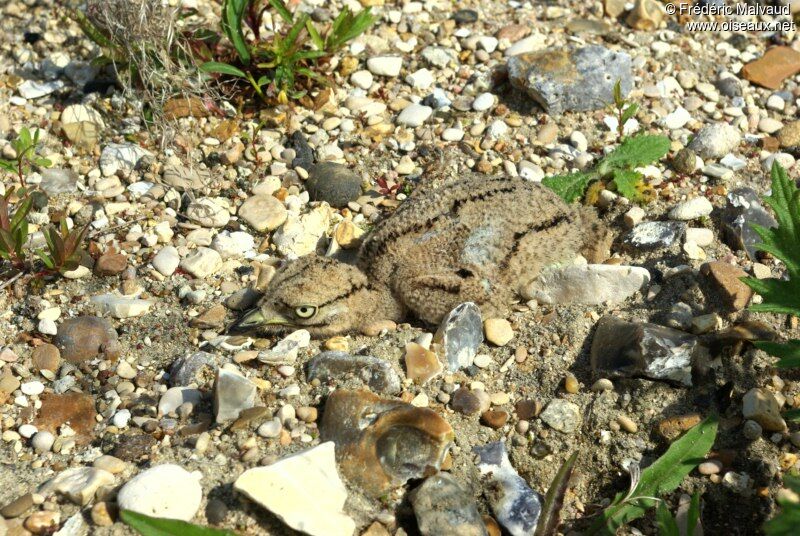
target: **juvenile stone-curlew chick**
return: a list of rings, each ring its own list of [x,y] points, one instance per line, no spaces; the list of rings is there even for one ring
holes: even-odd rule
[[[459,303],[471,301],[479,305],[484,316],[502,315],[520,291],[536,278],[544,267],[573,260],[580,252],[592,262],[600,262],[607,252],[611,237],[591,209],[568,205],[546,187],[517,178],[472,176],[438,188],[419,188],[388,218],[379,224],[362,245],[357,267],[316,255],[302,257],[279,270],[256,308],[245,314],[234,326],[237,331],[257,330],[268,333],[290,329],[308,329],[316,338],[358,330],[378,320],[401,320],[409,314],[434,325]]]

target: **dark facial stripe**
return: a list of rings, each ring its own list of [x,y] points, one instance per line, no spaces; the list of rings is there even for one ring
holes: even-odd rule
[[[516,254],[521,246],[521,242],[524,237],[532,233],[536,233],[548,230],[558,226],[564,223],[571,224],[573,220],[566,214],[560,214],[546,221],[533,224],[523,231],[517,232],[513,235],[514,242],[512,247],[508,254],[502,261],[499,267],[503,269],[507,268],[512,259]]]

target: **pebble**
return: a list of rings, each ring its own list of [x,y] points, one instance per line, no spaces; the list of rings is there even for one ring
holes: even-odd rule
[[[494,105],[495,101],[495,96],[490,93],[486,92],[477,96],[473,102],[472,105],[473,110],[480,112],[486,111],[490,109]]]
[[[637,425],[630,417],[623,415],[619,415],[616,420],[616,421],[623,430],[629,433],[637,433],[638,429]]]
[[[47,431],[39,431],[31,438],[31,444],[35,452],[40,453],[45,453],[51,450],[55,441],[55,436],[51,433]]]
[[[569,265],[565,267],[546,270],[527,287],[520,290],[526,299],[535,299],[541,303],[554,304],[586,304],[619,303],[645,288],[650,283],[650,272],[645,268],[633,266],[602,264],[591,264],[587,265]]]
[[[486,530],[472,494],[466,492],[453,475],[443,472],[429,477],[418,487],[411,492],[409,496],[417,521],[417,525],[422,536],[486,536]]]
[[[180,263],[180,268],[199,279],[203,279],[216,273],[221,268],[223,263],[220,254],[215,250],[205,247],[199,247],[187,255]]]
[[[549,402],[540,415],[541,419],[552,428],[560,432],[570,434],[574,432],[580,426],[581,420],[580,407],[573,403],[562,399],[554,399]]]
[[[354,201],[361,195],[361,178],[345,165],[331,162],[324,162],[312,167],[305,185],[311,199],[317,201],[324,201],[334,207],[341,208]]]
[[[434,336],[434,342],[440,349],[439,355],[450,371],[454,372],[471,365],[484,338],[484,333],[480,310],[473,302],[465,302],[454,308],[443,320]]]
[[[269,195],[254,195],[247,198],[238,211],[238,216],[254,229],[259,232],[271,231],[276,229],[286,221],[288,213],[283,204],[276,197]]]
[[[60,352],[55,345],[45,343],[35,348],[31,354],[31,358],[33,365],[36,370],[43,371],[57,372],[61,360]]]
[[[431,71],[425,68],[422,68],[406,76],[405,81],[413,88],[422,90],[429,89],[435,82],[435,76]]]
[[[199,510],[203,495],[202,487],[199,482],[203,475],[198,471],[190,473],[176,464],[162,464],[150,468],[140,473],[123,485],[117,496],[117,502],[120,508],[155,517],[174,519],[185,521],[191,520]]]
[[[372,86],[373,82],[373,74],[368,70],[359,70],[351,74],[349,79],[352,84],[362,89],[367,90]]]
[[[484,328],[486,340],[497,346],[504,346],[510,342],[514,336],[514,332],[508,320],[497,318],[489,318],[484,323]]]
[[[753,388],[745,394],[742,400],[742,413],[745,419],[751,420],[756,422],[765,430],[775,432],[783,432],[787,425],[781,415],[780,406],[774,394],[767,390],[760,388]]]
[[[400,73],[403,62],[402,58],[397,56],[375,56],[367,59],[367,68],[372,74],[380,76],[397,77]]]
[[[591,387],[592,392],[600,392],[609,391],[613,390],[614,386],[611,380],[605,378],[601,378],[596,381]]]
[[[725,123],[713,123],[703,127],[693,139],[689,145],[688,148],[694,151],[703,158],[719,158],[731,152],[738,147],[741,141],[741,134],[736,128],[729,124]]]
[[[416,127],[420,126],[432,115],[433,111],[430,107],[419,104],[411,104],[404,108],[397,118],[398,124],[411,127]]]
[[[578,393],[580,389],[580,384],[575,376],[571,373],[567,373],[564,379],[564,388],[567,393],[574,394]]]
[[[312,536],[352,536],[356,527],[355,522],[342,511],[347,497],[347,489],[338,474],[334,452],[334,443],[329,441],[310,449],[293,454],[267,466],[250,469],[241,474],[234,483],[234,489],[270,511],[291,528]]]
[[[698,465],[698,472],[703,475],[712,475],[717,474],[723,469],[723,465],[720,461],[716,460],[709,460],[704,462],[703,462]]]
[[[180,256],[177,249],[174,246],[168,245],[159,250],[157,254],[150,261],[153,267],[164,276],[167,277],[171,276],[177,269],[180,263]]]
[[[696,197],[678,204],[670,211],[669,216],[672,220],[689,221],[710,215],[713,210],[711,202],[706,197]]]

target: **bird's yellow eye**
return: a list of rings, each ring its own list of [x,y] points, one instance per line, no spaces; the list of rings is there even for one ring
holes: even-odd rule
[[[303,319],[307,319],[312,317],[316,314],[317,308],[313,306],[307,305],[296,307],[295,312],[296,316]]]

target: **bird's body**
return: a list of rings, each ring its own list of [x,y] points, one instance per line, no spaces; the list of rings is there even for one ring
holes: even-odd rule
[[[246,329],[249,315],[254,326],[305,328],[320,337],[355,330],[379,319],[400,320],[409,313],[424,322],[436,324],[459,303],[471,301],[479,305],[484,316],[503,314],[522,288],[536,278],[544,267],[573,260],[580,253],[596,262],[608,246],[607,233],[591,210],[568,205],[546,187],[517,178],[472,176],[437,188],[418,188],[393,214],[378,225],[362,244],[356,267],[314,255],[301,258],[279,271],[269,286],[258,310],[252,312],[239,323]]]

